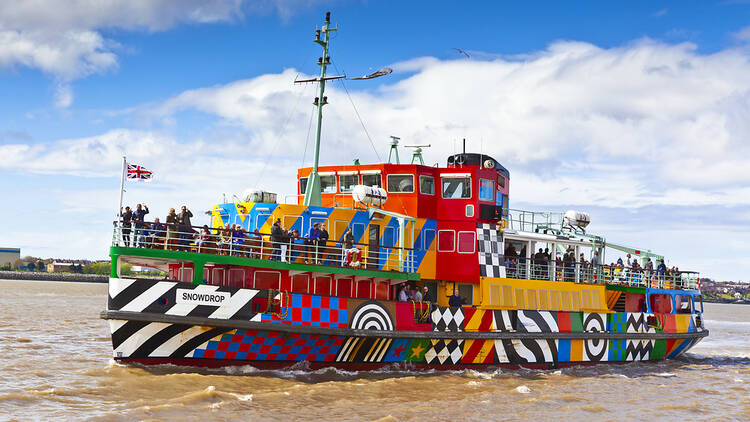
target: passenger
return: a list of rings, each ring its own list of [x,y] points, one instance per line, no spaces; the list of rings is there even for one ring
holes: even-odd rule
[[[281,221],[278,217],[271,229],[270,241],[271,240],[273,248],[270,260],[280,261],[280,250],[281,242],[283,242],[283,230],[281,226]]]
[[[449,307],[461,307],[463,304],[463,300],[459,293],[459,289],[455,287],[453,295],[449,297]]]
[[[325,226],[321,225],[320,227],[318,244],[319,244],[321,252],[321,254],[327,253],[327,243],[329,239],[329,234],[325,228]]]
[[[184,204],[181,209],[181,212],[178,216],[179,244],[179,250],[187,250],[188,239],[192,237],[193,231],[191,223],[191,219],[194,215],[192,213]]]
[[[656,269],[656,274],[661,280],[666,275],[667,269],[663,259],[660,259],[658,265]]]
[[[289,254],[291,238],[291,230],[285,230],[282,224],[282,230],[280,250],[280,262],[288,262],[289,258]]]
[[[320,232],[318,223],[314,223],[312,227],[309,232],[308,236],[305,243],[307,247],[307,254],[305,262],[312,261],[313,263],[317,263],[317,249]],[[313,258],[310,257],[312,251]]]
[[[131,246],[131,223],[133,214],[129,206],[125,206],[125,212],[121,214],[122,228],[122,235],[125,246],[127,247]]]
[[[136,247],[143,247],[144,245],[145,237],[142,232],[143,231],[144,219],[145,215],[149,213],[148,207],[144,204],[137,204],[136,209],[132,215],[132,219],[134,223]]]
[[[166,229],[165,225],[161,223],[158,217],[156,217],[150,227],[147,238],[147,247],[154,247],[160,239],[164,239]]]
[[[427,286],[424,286],[423,289],[422,297],[422,301],[429,303],[435,302],[431,295]]]
[[[585,258],[585,254],[584,253],[580,253],[579,258],[579,283],[583,283],[587,278],[585,277],[587,270],[588,266],[588,262]]]
[[[414,293],[413,296],[413,300],[416,302],[422,302],[423,300],[423,296],[419,289],[417,288]]]
[[[224,228],[216,229],[219,231],[219,235],[220,247],[219,245],[220,254],[225,255],[229,255],[231,250],[232,242],[232,233],[231,226],[225,226]]]
[[[346,261],[347,251],[353,248],[354,244],[354,237],[351,228],[347,228],[344,234],[342,241],[342,266]]]
[[[198,252],[207,253],[206,248],[210,240],[211,234],[209,229],[207,225],[204,225],[196,236],[196,244]]]
[[[626,267],[628,268],[632,268],[631,255],[632,254],[628,253],[626,255],[627,260],[626,263]]]
[[[166,218],[167,232],[165,240],[164,250],[174,250],[174,244],[178,229],[178,217],[176,213],[174,208],[170,208],[168,214]]]
[[[233,243],[234,248],[238,256],[246,256],[247,251],[245,245],[246,233],[244,229],[240,224],[235,225],[232,233]]]
[[[249,249],[249,253],[251,258],[259,258],[259,253],[261,246],[262,237],[257,227],[249,236],[247,243]]]
[[[408,296],[406,292],[406,285],[404,284],[402,284],[399,292],[398,299],[399,302],[407,302],[408,298]]]

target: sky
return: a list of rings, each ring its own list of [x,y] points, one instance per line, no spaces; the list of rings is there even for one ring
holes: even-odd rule
[[[468,150],[491,155],[510,170],[510,208],[563,212],[569,209],[588,211],[592,220],[589,230],[612,241],[664,254],[669,264],[720,280],[750,281],[750,1],[652,1],[510,2],[259,0],[68,0],[19,0],[0,4],[0,247],[21,247],[23,256],[107,259],[112,223],[117,211],[122,156],[155,172],[152,183],[126,183],[125,204],[148,203],[152,218],[184,204],[200,215],[196,223],[209,223],[203,211],[252,187],[279,193],[281,200],[296,192],[296,168],[311,165],[313,133],[309,132],[315,85],[293,83],[295,78],[316,75],[321,48],[311,41],[327,10],[338,27],[331,43],[332,74],[363,75],[387,66],[393,74],[369,81],[329,82],[322,137],[321,165],[386,160],[391,134],[407,144],[426,143],[425,162],[443,165],[465,137]]]

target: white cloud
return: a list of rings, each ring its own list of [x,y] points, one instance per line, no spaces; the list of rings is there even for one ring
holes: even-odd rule
[[[287,18],[301,1],[273,0],[259,3],[242,0],[72,0],[62,4],[55,0],[16,0],[0,2],[0,67],[20,66],[38,69],[55,77],[65,89],[64,95],[56,94],[56,106],[66,108],[72,103],[71,81],[97,73],[117,68],[116,41],[104,38],[99,32],[103,29],[120,29],[132,31],[163,31],[185,23],[201,24],[230,21],[242,18],[246,11],[260,13],[267,10],[275,11]]]
[[[747,26],[742,29],[734,34],[735,38],[740,41],[750,41],[750,26]]]

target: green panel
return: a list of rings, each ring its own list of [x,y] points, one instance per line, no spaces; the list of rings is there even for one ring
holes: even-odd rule
[[[385,278],[403,280],[420,280],[419,273],[408,273],[393,271],[377,271],[342,267],[300,264],[290,264],[278,261],[221,255],[158,249],[118,247],[112,246],[110,250],[110,255],[135,256],[189,261],[201,266],[208,262],[223,264],[272,269],[327,273],[379,278]],[[200,275],[195,271],[194,282],[202,283],[202,269]]]
[[[424,356],[427,351],[430,347],[430,341],[427,339],[414,339],[411,343],[405,357],[405,361],[412,362],[424,362]]]
[[[570,312],[570,316],[571,332],[579,333],[583,332],[583,312]]]
[[[645,294],[646,292],[646,288],[631,287],[616,285],[606,285],[605,289],[607,290],[614,291],[629,292],[634,293],[641,293]]]
[[[667,344],[667,340],[655,340],[654,346],[651,352],[650,356],[650,360],[660,360],[664,359],[666,352]]]

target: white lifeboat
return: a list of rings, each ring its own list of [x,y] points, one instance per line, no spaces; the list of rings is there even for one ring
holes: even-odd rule
[[[564,213],[563,219],[563,223],[569,226],[584,229],[590,224],[590,217],[588,213],[581,211],[569,210]]]
[[[387,201],[387,193],[385,189],[373,186],[355,185],[352,191],[352,196],[354,201],[365,205],[381,206]]]

